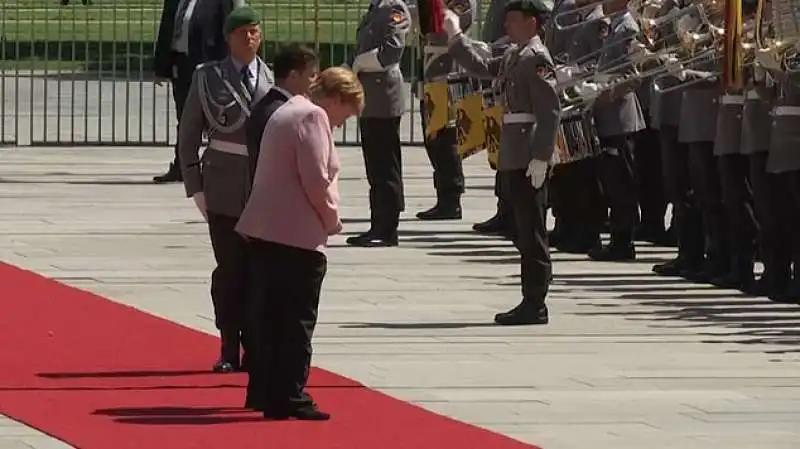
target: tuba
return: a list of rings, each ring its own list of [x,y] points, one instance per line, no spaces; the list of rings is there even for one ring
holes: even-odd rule
[[[798,44],[800,44],[800,0],[769,0],[771,8],[767,9],[767,0],[758,0],[755,37],[755,60],[767,69],[791,72],[797,71],[800,65]]]

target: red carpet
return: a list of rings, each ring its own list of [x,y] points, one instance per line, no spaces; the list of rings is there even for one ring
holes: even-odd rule
[[[215,375],[205,373],[219,343],[216,338],[0,262],[0,412],[83,449],[149,449],[218,448],[301,449],[532,449],[529,445],[433,413],[365,387],[356,382],[320,369],[312,370],[310,393],[334,417],[328,423],[263,421],[258,414],[241,409],[245,379],[243,375]]]

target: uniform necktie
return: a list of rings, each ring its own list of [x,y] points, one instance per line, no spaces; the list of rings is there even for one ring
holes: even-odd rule
[[[252,74],[249,69],[250,68],[246,66],[241,69],[241,74],[242,82],[247,89],[248,93],[252,94],[254,90],[252,79]]]

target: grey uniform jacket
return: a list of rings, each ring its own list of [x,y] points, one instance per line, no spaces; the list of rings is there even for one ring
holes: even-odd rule
[[[595,124],[600,138],[634,133],[645,128],[646,124],[637,95],[633,89],[637,88],[638,84],[631,84],[626,87],[628,91],[618,96],[609,102],[598,101],[594,107]],[[616,67],[628,60],[628,53],[631,44],[640,29],[630,13],[624,13],[613,18],[610,27],[610,32],[602,40],[603,51],[598,62],[600,72]]]
[[[579,28],[561,29],[556,29],[555,20],[549,20],[545,36],[545,43],[552,56],[558,59],[565,59],[563,55],[567,54],[571,45],[573,37]],[[577,8],[574,0],[555,0],[552,16],[554,17],[559,14],[564,14]],[[562,16],[567,20],[560,20],[558,24],[569,26],[575,25],[582,20],[579,14],[573,13],[568,15]]]
[[[509,46],[501,57],[488,57],[476,49],[472,40],[461,34],[451,44],[450,51],[461,66],[478,77],[499,78],[505,114],[524,114],[533,116],[533,120],[520,121],[516,123],[507,123],[506,115],[502,126],[498,170],[503,171],[525,169],[532,159],[549,162],[553,154],[555,140],[560,123],[560,101],[555,89],[555,67],[549,52],[537,35],[523,46],[515,45]]]
[[[584,17],[585,23],[574,31],[572,38],[565,50],[568,62],[573,63],[596,62],[600,55],[599,50],[602,44],[601,34],[607,29],[608,25],[604,20],[596,20],[603,15],[602,6],[598,5]]]
[[[690,85],[682,90],[681,115],[679,127],[679,141],[683,143],[712,142],[717,138],[717,116],[719,109],[720,79],[716,76],[705,77],[705,81]],[[720,73],[721,63],[715,55],[713,58],[706,61],[701,61],[689,67],[690,71],[686,79],[687,81],[697,77],[701,72]]]
[[[769,155],[767,163],[767,171],[771,173],[780,173],[796,171],[800,170],[800,78],[800,73],[784,77],[779,81],[779,93],[772,111],[772,125]]]
[[[371,6],[362,18],[357,30],[357,47],[355,56],[378,49],[377,56],[380,68],[362,69],[357,75],[364,89],[365,106],[361,114],[362,118],[389,118],[402,116],[406,109],[406,90],[400,64],[406,44],[406,39],[411,27],[411,13],[404,0],[379,0],[376,5]]]
[[[745,93],[745,101],[742,113],[742,132],[741,153],[746,154],[751,154],[768,151],[770,147],[770,137],[772,121],[771,112],[776,93],[773,85],[767,78],[765,71],[757,66],[748,77]]]
[[[237,218],[242,211],[251,187],[250,183],[246,125],[250,107],[262,99],[274,83],[272,71],[259,59],[259,71],[254,92],[252,97],[242,82],[239,71],[231,57],[221,61],[203,64],[196,69],[178,128],[178,146],[186,193],[189,198],[200,191],[204,193],[208,211]],[[199,151],[204,133],[209,137],[209,146],[200,159]],[[237,95],[244,104],[244,109],[237,100]]]

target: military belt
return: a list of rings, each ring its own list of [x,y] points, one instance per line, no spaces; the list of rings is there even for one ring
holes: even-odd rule
[[[208,148],[225,153],[243,156],[248,156],[248,150],[246,145],[213,139],[210,139]]]
[[[743,105],[745,99],[744,95],[724,94],[721,99],[721,104],[726,105]]]
[[[508,113],[503,115],[503,124],[522,124],[533,123],[537,120],[535,114],[529,113]]]
[[[800,116],[800,106],[778,106],[774,108],[773,113],[774,116]]]
[[[755,100],[760,99],[760,96],[756,90],[751,90],[746,93],[746,99],[751,100]]]
[[[399,70],[400,66],[399,63],[395,63],[397,64],[393,64],[386,66],[385,66],[380,69],[373,69],[363,68],[359,69],[360,72],[371,73],[376,73],[387,72],[395,68]]]

